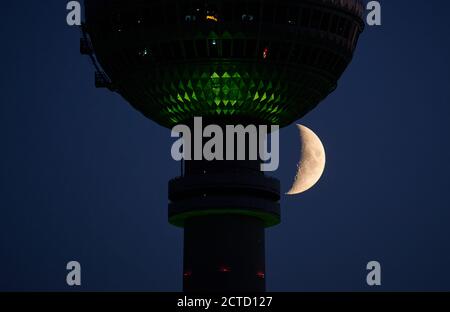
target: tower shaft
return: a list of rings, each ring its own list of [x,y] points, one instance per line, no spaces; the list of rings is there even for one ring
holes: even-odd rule
[[[183,176],[169,182],[169,221],[173,224],[184,228],[184,245],[183,280],[184,290],[188,292],[197,292],[201,291],[216,292],[238,291],[255,292],[265,291],[265,228],[279,223],[279,181],[264,174],[261,170],[261,160],[185,160]],[[213,123],[225,130],[226,123]],[[247,139],[245,143],[247,153],[250,143]],[[237,154],[237,139],[233,150]],[[226,145],[223,152],[226,154]]]
[[[186,223],[184,231],[184,270],[183,289],[187,292],[197,292],[201,291],[214,292],[221,292],[242,291],[246,292],[265,291],[265,231],[263,222],[254,217],[234,215],[213,215],[193,218]]]

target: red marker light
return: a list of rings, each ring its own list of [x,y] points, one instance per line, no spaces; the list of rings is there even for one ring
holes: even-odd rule
[[[257,277],[263,279],[265,278],[265,273],[263,272],[257,272]]]
[[[266,46],[266,48],[264,48],[263,53],[263,59],[267,59],[267,58],[269,54],[269,50]]]
[[[226,273],[231,272],[231,269],[228,267],[221,267],[220,269],[219,267],[219,272]]]
[[[192,276],[192,272],[191,271],[188,271],[184,272],[183,276],[186,278],[188,278]]]

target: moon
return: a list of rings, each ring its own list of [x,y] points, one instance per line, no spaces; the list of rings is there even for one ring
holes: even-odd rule
[[[300,132],[301,146],[301,150],[300,159],[297,172],[292,186],[287,195],[294,195],[302,193],[310,189],[320,180],[325,168],[326,158],[324,146],[318,136],[313,131],[302,125],[296,125]]]

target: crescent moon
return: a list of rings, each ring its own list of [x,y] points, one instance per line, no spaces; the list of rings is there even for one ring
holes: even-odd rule
[[[292,186],[287,195],[294,195],[302,193],[310,189],[320,180],[325,168],[326,158],[324,146],[318,136],[313,131],[302,125],[297,125],[300,133],[301,143],[301,154],[297,172]]]

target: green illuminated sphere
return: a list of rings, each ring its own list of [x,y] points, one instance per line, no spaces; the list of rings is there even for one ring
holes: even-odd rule
[[[302,117],[311,110],[336,88],[338,80],[350,62],[363,26],[362,15],[364,9],[360,0],[204,0],[200,1],[178,0],[86,0],[86,29],[91,39],[97,60],[111,81],[113,88],[138,110],[149,118],[166,127],[186,122],[196,116],[208,117],[214,119],[248,120],[254,123],[287,125]]]

